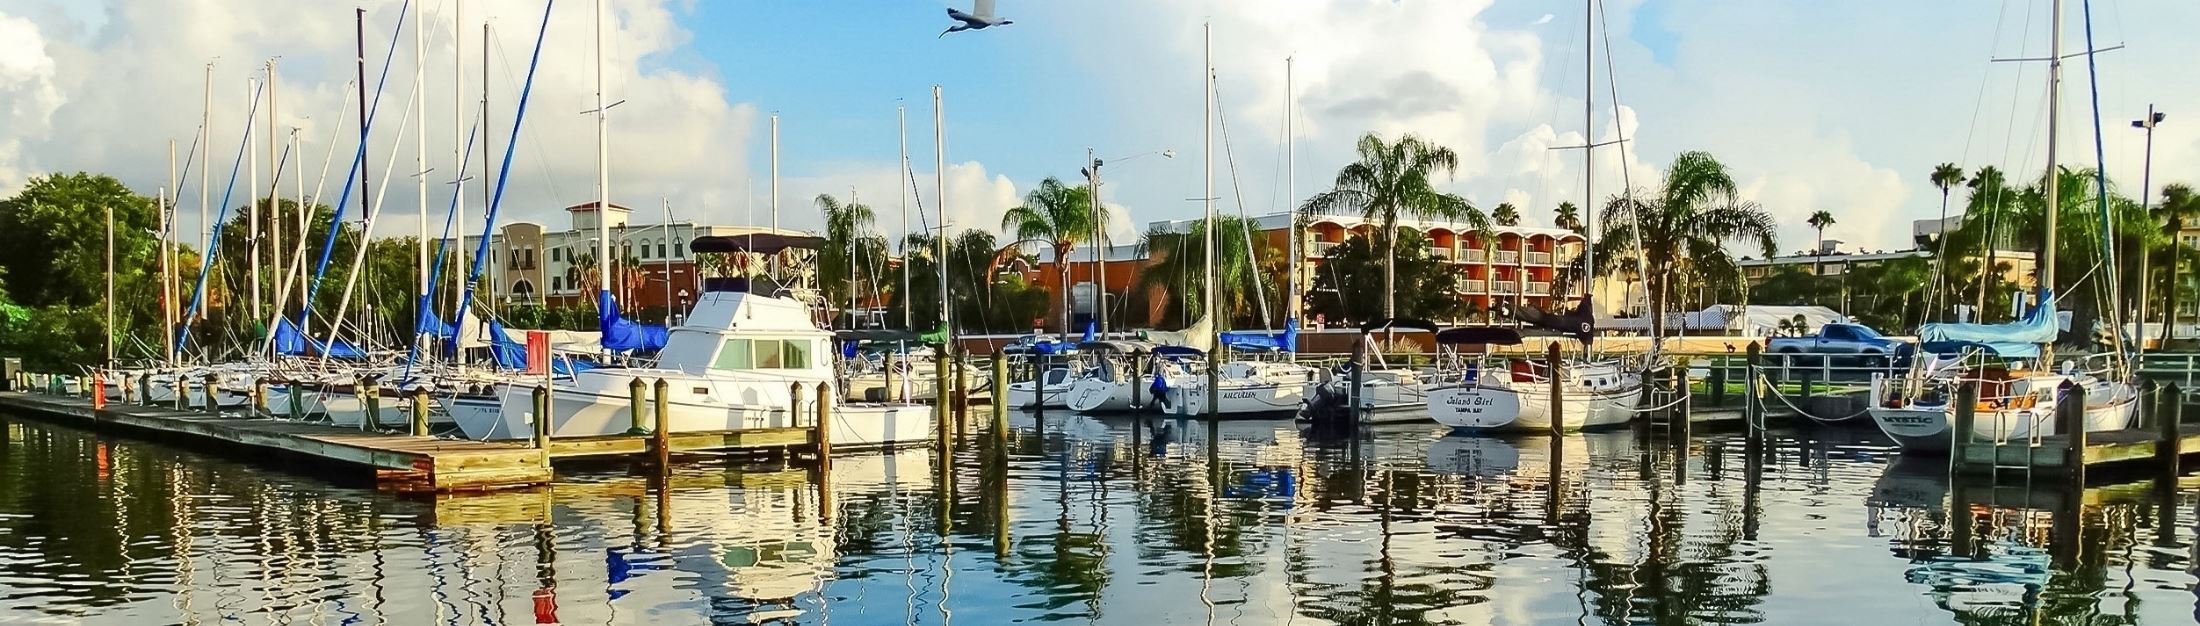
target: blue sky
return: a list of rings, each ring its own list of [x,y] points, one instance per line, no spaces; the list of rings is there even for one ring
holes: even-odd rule
[[[661,195],[680,217],[740,223],[748,197],[767,198],[766,116],[782,114],[782,220],[791,227],[815,226],[809,197],[855,191],[898,229],[893,106],[909,105],[911,147],[925,202],[931,203],[931,84],[946,88],[951,212],[959,226],[987,226],[1044,176],[1075,177],[1088,145],[1107,158],[1174,148],[1179,159],[1142,158],[1109,166],[1107,197],[1130,215],[1114,229],[1127,236],[1149,221],[1194,216],[1200,188],[1200,24],[1214,23],[1216,72],[1237,175],[1216,155],[1221,208],[1265,212],[1284,203],[1279,158],[1284,101],[1299,103],[1298,196],[1321,190],[1362,132],[1415,133],[1460,151],[1462,167],[1447,187],[1486,209],[1514,201],[1532,223],[1548,223],[1551,206],[1580,197],[1579,155],[1547,149],[1581,142],[1581,3],[1565,0],[1000,1],[1014,25],[939,38],[946,4],[935,0],[810,2],[617,0],[608,74],[613,110],[612,191],[620,202],[650,206]],[[2047,0],[1863,0],[1833,4],[1803,0],[1608,0],[1606,12],[1622,109],[1612,111],[1599,49],[1596,137],[1629,136],[1624,170],[1616,148],[1598,152],[1597,195],[1655,182],[1657,167],[1682,150],[1709,150],[1730,165],[1745,194],[1782,220],[1782,249],[1809,247],[1804,215],[1826,208],[1841,218],[1828,235],[1874,249],[1902,246],[1911,219],[1937,215],[1939,198],[1924,176],[1939,161],[2033,172],[2041,165],[2041,67],[1987,61],[2045,51]],[[110,170],[149,193],[161,184],[166,140],[191,143],[202,67],[216,63],[215,145],[234,145],[246,80],[266,57],[282,57],[282,127],[298,126],[311,165],[328,147],[350,69],[351,12],[344,6],[262,0],[0,1],[0,169],[0,192],[42,171]],[[2128,47],[2100,57],[2109,172],[2136,185],[2140,140],[2125,124],[2155,102],[2171,114],[2156,140],[2157,182],[2200,174],[2200,122],[2178,123],[2200,107],[2200,83],[2181,79],[2200,47],[2183,26],[2200,22],[2200,5],[2173,0],[2103,0],[2094,7],[2098,40]],[[587,119],[592,80],[590,5],[569,0],[558,3],[506,207],[513,218],[563,224],[556,209],[593,195],[593,134]],[[542,5],[535,0],[427,0],[426,169],[454,170],[449,59],[454,33],[471,60],[481,18],[494,22],[505,58],[523,62]],[[2074,63],[2067,76],[2065,152],[2077,166],[2092,164],[2084,71]],[[392,118],[378,121],[373,155],[400,155],[391,170],[411,169],[411,141]],[[390,188],[382,234],[412,232],[414,189],[402,183]],[[370,50],[385,42],[399,2],[368,1]],[[508,121],[518,67],[491,72],[499,126]],[[392,96],[403,102],[411,48],[401,44]],[[2068,47],[2082,46],[2078,1],[2071,1]],[[1296,95],[1283,91],[1284,57],[1297,57]],[[429,205],[444,205],[444,185],[430,185]],[[468,92],[483,82],[467,61]]]

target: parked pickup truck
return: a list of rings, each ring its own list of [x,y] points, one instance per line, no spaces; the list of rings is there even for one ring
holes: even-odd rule
[[[1898,360],[1908,358],[1913,348],[1908,342],[1883,336],[1869,327],[1859,324],[1837,323],[1824,325],[1817,334],[1808,336],[1771,338],[1766,347],[1768,353],[1784,355],[1824,355],[1828,359],[1854,355],[1858,365],[1866,367],[1881,367],[1897,364]]]

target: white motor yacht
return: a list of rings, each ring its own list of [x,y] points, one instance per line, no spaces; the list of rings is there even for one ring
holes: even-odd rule
[[[552,437],[584,437],[626,433],[631,426],[628,384],[636,378],[652,385],[660,379],[667,381],[670,428],[673,432],[806,427],[795,415],[814,416],[818,384],[830,385],[836,380],[830,356],[832,334],[815,325],[808,306],[795,299],[735,291],[710,291],[701,296],[683,325],[671,329],[654,368],[601,368],[574,373],[570,379],[549,384],[550,415],[536,416],[531,385],[512,383],[496,385],[489,394],[460,396],[445,401],[447,409],[466,436],[476,439],[510,439],[531,437],[535,418],[547,418]],[[929,407],[903,404],[846,404],[833,407],[832,439],[837,448],[921,443],[933,437]]]

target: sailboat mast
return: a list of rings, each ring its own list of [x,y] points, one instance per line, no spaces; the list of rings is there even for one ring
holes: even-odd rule
[[[267,91],[269,104],[266,131],[268,156],[271,169],[271,185],[267,201],[267,209],[270,214],[267,229],[270,239],[269,251],[270,277],[279,284],[284,276],[282,233],[284,229],[284,221],[279,202],[280,181],[282,174],[282,159],[278,152],[281,141],[278,135],[278,107],[276,75],[276,60],[272,58],[265,63],[265,87]],[[283,306],[283,293],[277,292],[269,300],[270,308],[280,317]],[[267,319],[264,315],[256,319]]]
[[[901,238],[896,244],[901,250],[903,267],[902,282],[899,299],[902,303],[904,330],[913,330],[913,303],[909,302],[911,275],[909,271],[910,257],[907,247],[907,238],[909,234],[909,197],[914,188],[913,173],[909,165],[907,124],[905,106],[897,104],[897,119],[900,135],[900,155],[898,180],[901,218]]]
[[[172,208],[168,187],[162,186],[159,190],[156,218],[160,226],[160,306],[162,319],[163,361],[171,361],[175,350],[172,268],[171,263],[172,237]],[[170,140],[171,170],[173,166],[174,145]],[[175,175],[171,172],[168,180],[173,180]]]
[[[463,111],[468,98],[464,95],[463,40],[463,0],[454,0],[452,59],[453,78],[452,101],[452,161],[459,169],[453,176],[453,223],[460,226],[451,236],[450,248],[454,252],[451,291],[455,309],[456,299],[464,294],[464,273],[456,268],[470,267],[467,261],[468,250],[464,243],[465,206],[464,199],[464,184],[467,178],[465,142],[471,137],[461,137],[468,134],[463,125]]]
[[[263,318],[261,284],[260,208],[257,185],[259,171],[258,152],[251,149],[250,138],[258,120],[247,117],[243,123],[247,138],[242,150],[247,156],[247,182],[248,196],[245,211],[247,224],[248,292],[250,303],[249,308],[255,320]],[[260,85],[256,76],[247,79],[248,98],[257,99]]]
[[[415,142],[415,159],[414,176],[416,183],[417,225],[417,271],[418,275],[416,299],[423,308],[431,304],[419,299],[426,296],[430,288],[428,206],[426,173],[427,167],[426,156],[427,152],[425,95],[425,54],[424,33],[427,29],[422,17],[424,2],[413,3],[415,28],[414,44],[415,82],[413,107],[421,112],[423,123],[414,126]],[[411,343],[418,344],[422,340],[414,336]]]
[[[1594,246],[1588,243],[1588,233],[1595,233],[1594,220],[1596,209],[1593,191],[1593,157],[1596,141],[1594,134],[1594,76],[1593,67],[1595,0],[1585,0],[1584,25],[1584,148],[1583,171],[1584,193],[1581,208],[1584,237],[1584,257],[1585,267],[1582,279],[1586,295],[1590,291],[1591,279],[1595,271]],[[1652,329],[1653,346],[1658,323],[1652,323],[1647,326]],[[1652,315],[1663,315],[1654,311]]]
[[[1216,265],[1216,224],[1213,171],[1213,161],[1214,75],[1212,63],[1212,27],[1210,22],[1203,26],[1203,75],[1202,79],[1203,105],[1203,163],[1204,191],[1202,195],[1204,228],[1206,312],[1210,319],[1215,319],[1219,310],[1220,302]],[[1205,412],[1210,420],[1219,416],[1219,396],[1218,379],[1221,351],[1225,349],[1220,340],[1220,331],[1227,321],[1216,321],[1210,324],[1211,342],[1208,358]]]
[[[770,194],[769,203],[772,235],[778,234],[779,224],[779,116],[775,111],[770,118]],[[770,258],[769,270],[773,281],[779,280],[779,254],[775,253]]]
[[[2036,300],[2043,303],[2056,284],[2057,226],[2059,209],[2058,170],[2058,140],[2062,61],[2063,0],[2051,0],[2050,50],[2048,57],[2047,126],[2045,180],[2043,184],[2045,197],[2044,240],[2039,267],[2039,280],[2035,287]],[[2052,341],[2042,344],[2041,366],[2050,368],[2053,361]]]
[[[201,254],[211,254],[212,249],[211,242],[212,224],[210,214],[210,146],[213,135],[211,127],[211,100],[213,63],[208,63],[205,68],[202,111],[200,150],[199,159],[201,174],[199,213],[199,230],[198,242],[202,243]],[[192,313],[193,317],[203,320],[205,314],[201,311]]]
[[[932,87],[935,121],[935,208],[938,216],[940,232],[935,239],[935,261],[938,271],[940,326],[946,330],[942,351],[944,356],[954,354],[953,331],[947,274],[947,240],[949,236],[946,210],[945,175],[944,112],[941,86],[935,83]]]
[[[596,270],[598,277],[599,303],[611,288],[611,270],[609,217],[610,209],[608,186],[608,124],[604,98],[605,7],[605,0],[596,0],[595,5],[595,102],[597,189],[597,235]]]
[[[1295,118],[1294,57],[1286,57],[1285,137],[1286,177],[1287,256],[1289,267],[1287,274],[1290,284],[1287,291],[1286,310],[1290,321],[1298,321],[1303,325],[1301,310],[1303,305],[1301,289],[1304,263],[1299,226],[1298,203],[1295,188]],[[1290,359],[1295,362],[1296,345],[1286,347]]]
[[[115,320],[115,290],[114,286],[115,268],[115,227],[113,206],[109,203],[105,208],[105,236],[105,319],[105,359],[102,366],[112,367],[115,361],[114,336],[116,331]],[[123,386],[127,388],[127,381],[123,381]],[[103,389],[94,393],[104,393]]]

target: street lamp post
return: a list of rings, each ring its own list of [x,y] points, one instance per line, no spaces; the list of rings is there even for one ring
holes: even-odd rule
[[[2146,132],[2142,179],[2142,212],[2150,210],[2151,196],[2151,149],[2154,129],[2167,115],[2157,112],[2151,103],[2146,117],[2132,122],[2132,126]],[[2149,296],[2147,292],[2150,253],[2142,249],[2140,256],[2140,275],[2137,323],[2136,327],[2137,351],[2144,352],[2146,336],[2144,325],[2148,317]],[[2162,340],[2165,347],[2173,335],[2173,329],[2177,312],[2172,309],[2165,311],[2165,320]],[[2178,233],[2170,233],[2172,255],[2170,276],[2174,278],[2175,253]],[[2172,281],[2166,288],[2173,292],[2177,287]]]
[[[1090,205],[1089,210],[1094,220],[1093,226],[1094,257],[1095,308],[1097,336],[1104,340],[1108,331],[1108,316],[1105,256],[1109,248],[1106,237],[1106,221],[1102,215],[1100,171],[1104,161],[1096,157],[1092,148],[1087,147],[1087,165],[1080,171],[1087,179]],[[1174,159],[1175,153],[1172,148],[1115,159],[1119,163],[1157,154],[1166,159]],[[1066,297],[1070,286],[1066,284],[1062,286]],[[1067,259],[1056,259],[1060,263],[1067,263]],[[1071,316],[1065,308],[1065,320]],[[1064,328],[1065,340],[1070,329]]]

